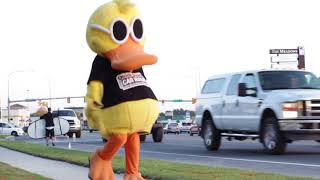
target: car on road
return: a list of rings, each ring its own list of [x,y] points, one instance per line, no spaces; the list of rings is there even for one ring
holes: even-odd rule
[[[81,127],[81,123],[76,114],[74,110],[70,109],[60,109],[52,112],[53,116],[53,117],[57,117],[62,118],[68,121],[70,126],[70,129],[68,133],[66,134],[70,137],[73,137],[73,134],[75,134],[76,138],[80,138],[81,136],[81,132],[82,128]]]
[[[192,123],[190,122],[191,123],[187,122],[182,122],[181,131],[181,132],[185,132],[189,133],[190,131],[191,126],[192,128]]]
[[[201,132],[205,147],[209,150],[214,151],[218,150],[221,143],[221,137],[225,136],[230,140],[258,139],[263,145],[266,151],[271,154],[282,154],[286,151],[287,143],[297,140],[320,140],[320,81],[312,72],[301,70],[277,69],[261,70],[238,72],[227,74],[211,76],[204,84],[200,94],[197,98],[196,107],[196,122],[201,128]]]
[[[10,123],[0,122],[0,134],[8,135],[17,136],[21,136],[25,134],[22,128]]]
[[[165,129],[164,134],[174,133],[175,134],[180,134],[181,130],[180,125],[177,123],[169,123],[167,127],[167,129]]]
[[[194,136],[192,135],[197,134],[200,136],[201,134],[200,135],[201,129],[201,127],[200,127],[195,124],[193,124],[190,129],[189,132],[190,136]]]

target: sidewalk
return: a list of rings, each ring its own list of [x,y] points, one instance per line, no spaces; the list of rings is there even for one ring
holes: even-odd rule
[[[78,180],[88,180],[88,168],[67,163],[59,161],[51,160],[37,157],[26,154],[0,147],[1,156],[0,161],[11,165],[12,166],[34,173],[50,178],[57,180],[75,179]],[[122,180],[124,176],[116,174],[115,177],[116,180]]]

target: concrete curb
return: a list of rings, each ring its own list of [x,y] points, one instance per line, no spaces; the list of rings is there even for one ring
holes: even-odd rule
[[[6,157],[2,158],[1,161],[15,167],[34,173],[47,177],[57,179],[88,179],[87,175],[88,171],[88,167],[84,165],[74,163],[70,163],[66,161],[62,161],[58,159],[49,158],[45,157],[37,156],[33,155],[33,154],[15,150],[11,148],[8,148],[0,144],[0,149],[3,148],[2,154],[7,154]],[[116,180],[123,179],[123,174],[115,174]],[[77,177],[67,177],[68,175],[70,173]],[[65,167],[69,170],[69,173],[66,173]],[[17,159],[13,159],[12,156],[17,157]],[[63,178],[60,176],[64,176]]]

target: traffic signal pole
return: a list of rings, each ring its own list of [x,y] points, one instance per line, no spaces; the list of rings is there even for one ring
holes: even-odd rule
[[[10,99],[10,103],[25,102],[33,102],[37,101],[52,100],[56,100],[67,99],[67,102],[70,103],[70,99],[77,99],[81,98],[83,99],[86,97],[84,96],[70,96],[66,97],[62,97],[46,98],[39,98],[27,99],[17,100],[13,100],[11,101]],[[194,104],[196,100],[197,99],[193,98],[190,100],[177,99],[167,100],[169,99],[163,100],[158,100],[158,101],[163,103],[168,102],[192,102]]]
[[[65,99],[70,100],[72,97],[72,99],[79,98],[83,98],[84,100],[84,96],[72,96],[68,97],[63,97],[47,98],[42,98],[28,99],[18,100],[14,100],[10,101],[10,103],[23,102],[32,102],[37,101],[50,100],[54,100]]]

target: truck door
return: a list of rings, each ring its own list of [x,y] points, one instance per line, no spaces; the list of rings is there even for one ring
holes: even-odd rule
[[[238,101],[237,88],[239,81],[241,77],[241,74],[236,74],[232,76],[227,89],[226,93],[223,98],[222,107],[222,115],[223,129],[231,129],[235,128],[234,123],[236,120],[239,113],[239,106]]]
[[[238,97],[239,103],[239,115],[236,117],[238,118],[237,122],[238,129],[243,130],[256,130],[258,122],[259,122],[259,117],[258,113],[261,103],[261,102],[258,97],[259,93],[258,94],[258,89],[256,81],[256,77],[253,73],[249,73],[247,74],[246,74],[243,80],[243,83],[246,83],[247,90],[246,91],[247,96],[243,97]]]

